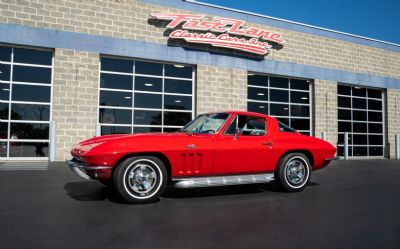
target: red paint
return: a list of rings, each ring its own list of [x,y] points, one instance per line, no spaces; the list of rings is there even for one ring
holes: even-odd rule
[[[281,34],[274,32],[267,31],[252,27],[248,28],[244,26],[246,22],[238,20],[225,18],[215,18],[211,21],[202,20],[207,16],[203,15],[183,14],[170,14],[156,13],[150,15],[157,19],[170,21],[165,27],[172,29],[176,29],[168,37],[175,39],[183,39],[190,43],[196,43],[209,44],[216,47],[221,47],[239,50],[260,55],[264,55],[268,53],[268,49],[272,47],[268,42],[285,43]],[[230,36],[229,34],[243,36],[243,38],[239,38],[234,36]],[[192,31],[204,31],[207,33],[197,33]],[[214,33],[223,33],[219,35],[213,34]]]
[[[220,131],[214,134],[163,133],[155,133],[120,135],[110,135],[91,138],[80,143],[70,151],[73,157],[81,159],[90,165],[102,165],[117,166],[119,161],[128,156],[139,154],[155,154],[167,158],[171,167],[172,177],[187,176],[221,175],[262,172],[273,172],[280,158],[289,151],[300,151],[312,154],[312,166],[314,170],[319,169],[327,165],[325,158],[333,157],[337,149],[328,142],[313,137],[302,135],[296,132],[279,132],[278,121],[274,118],[256,113],[232,111]],[[237,140],[231,135],[224,135],[225,131],[236,114],[255,116],[265,118],[267,125],[266,134],[262,136],[245,136],[239,135]],[[105,171],[100,174],[103,179],[111,176],[111,171]],[[197,148],[189,148],[188,145],[195,145]]]

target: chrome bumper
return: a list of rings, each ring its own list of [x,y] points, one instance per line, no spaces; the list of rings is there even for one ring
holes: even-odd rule
[[[93,177],[88,174],[88,172],[103,169],[110,169],[113,167],[109,166],[89,166],[91,167],[82,164],[81,162],[72,160],[67,160],[66,163],[69,168],[77,175],[82,178],[87,179],[85,180],[93,179]]]
[[[326,160],[324,161],[329,161],[338,160],[341,158],[339,157],[329,157],[324,159]]]

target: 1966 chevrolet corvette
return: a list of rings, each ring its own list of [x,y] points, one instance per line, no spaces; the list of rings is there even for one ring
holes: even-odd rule
[[[128,203],[142,203],[155,201],[163,192],[167,184],[180,188],[200,187],[257,183],[263,183],[276,180],[285,191],[293,192],[302,191],[309,180],[311,171],[321,169],[334,159],[336,148],[329,143],[313,137],[302,135],[272,117],[256,113],[234,111],[204,114],[199,116],[177,132],[169,133],[160,133],[108,135],[96,137],[83,141],[73,148],[71,152],[74,159],[67,161],[68,166],[78,175],[86,179],[96,179],[107,185],[114,186],[119,195]]]

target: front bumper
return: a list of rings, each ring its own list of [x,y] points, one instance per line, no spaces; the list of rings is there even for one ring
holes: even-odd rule
[[[339,157],[329,157],[324,159],[326,160],[324,161],[329,161],[338,160],[341,158]]]
[[[83,163],[83,162],[76,160],[67,160],[66,163],[69,168],[78,176],[87,180],[91,179],[95,179],[96,171],[101,170],[110,170],[113,168],[110,166],[88,166]]]

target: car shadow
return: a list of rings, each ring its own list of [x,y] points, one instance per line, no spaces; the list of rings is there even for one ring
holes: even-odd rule
[[[116,203],[124,204],[124,203],[115,192],[112,187],[108,187],[96,181],[83,181],[81,182],[69,182],[64,185],[64,189],[67,193],[67,195],[73,199],[80,201],[96,201],[109,200]]]
[[[215,187],[197,188],[179,189],[167,186],[162,196],[164,198],[170,198],[181,199],[190,198],[209,197],[222,196],[246,194],[254,194],[266,192],[280,193],[285,194],[286,192],[275,182],[271,182],[266,184],[253,184],[245,185],[223,186]],[[115,203],[125,204],[112,187],[107,187],[96,181],[83,181],[81,182],[69,182],[64,185],[64,189],[67,193],[67,195],[73,199],[80,201],[97,201],[108,200]],[[307,187],[317,186],[319,184],[314,182],[309,182]]]
[[[246,194],[252,194],[268,192],[287,194],[274,180],[273,182],[262,184],[235,185],[231,186],[206,187],[202,188],[197,188],[179,189],[171,187],[167,187],[165,191],[162,196],[166,198],[180,198],[178,199],[189,198],[207,197],[220,196],[235,195]],[[319,184],[312,182],[307,183],[307,187],[311,186],[316,186]]]

